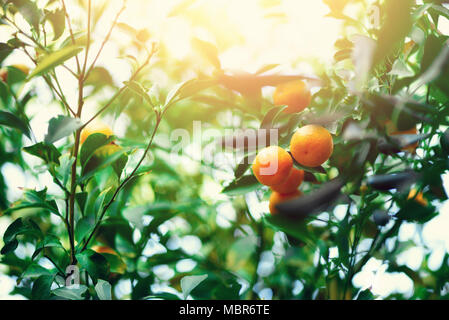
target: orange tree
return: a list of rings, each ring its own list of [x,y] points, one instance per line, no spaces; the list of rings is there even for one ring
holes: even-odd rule
[[[438,269],[428,267],[429,249],[418,270],[398,262],[397,257],[406,250],[421,244],[411,240],[403,241],[397,236],[403,224],[423,225],[437,217],[441,202],[447,199],[441,176],[448,168],[449,143],[447,103],[449,99],[447,37],[438,30],[439,17],[449,18],[449,12],[440,0],[416,2],[412,0],[368,1],[324,1],[329,7],[328,19],[340,19],[344,25],[341,39],[335,43],[334,65],[315,77],[277,75],[272,72],[275,65],[264,66],[255,74],[232,74],[222,69],[215,45],[195,38],[193,45],[214,66],[210,73],[198,73],[194,79],[187,71],[189,61],[173,66],[162,43],[158,44],[147,30],[137,30],[119,20],[125,6],[109,21],[100,20],[108,4],[94,6],[91,0],[70,3],[84,18],[74,18],[65,1],[2,0],[0,27],[10,35],[0,43],[0,166],[14,164],[29,177],[41,180],[46,173],[52,180],[39,187],[22,189],[20,200],[8,197],[8,176],[0,176],[0,199],[1,221],[7,221],[1,252],[2,273],[17,281],[12,293],[31,299],[192,298],[199,299],[243,299],[265,297],[279,299],[375,299],[375,291],[355,285],[354,278],[372,258],[387,264],[387,272],[403,273],[414,282],[412,294],[393,293],[385,298],[446,299],[445,285],[449,274],[447,253]],[[172,144],[163,139],[179,128],[193,135],[192,122],[200,121],[223,132],[213,143],[226,149],[221,155],[240,152],[239,159],[226,166],[189,155],[178,155]],[[49,122],[46,137],[37,141],[29,107],[46,91],[60,108]],[[107,65],[100,65],[106,47],[117,32],[122,32],[117,55],[128,61],[132,71],[118,86]],[[119,137],[99,119],[125,119],[129,124]],[[19,53],[31,68],[7,63],[9,56]],[[173,85],[163,87],[151,71],[163,71]],[[172,18],[188,8],[194,2],[185,0],[169,14]],[[226,124],[219,120],[228,109],[239,121]],[[345,6],[359,8],[357,17],[346,15]],[[108,22],[108,31],[99,38],[96,29]],[[262,95],[263,87],[276,87],[273,96]],[[252,129],[252,132],[223,133],[229,129]],[[62,72],[73,80],[71,88],[61,78]],[[76,97],[68,97],[64,92],[76,86]],[[199,145],[210,146],[210,140],[200,139]],[[263,172],[274,164],[274,172]],[[44,104],[37,112],[47,112]]]

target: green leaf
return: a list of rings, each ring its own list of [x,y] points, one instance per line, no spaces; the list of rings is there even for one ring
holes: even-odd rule
[[[85,85],[92,85],[97,87],[106,86],[112,86],[114,83],[113,79],[111,75],[107,69],[103,67],[94,67],[86,80]]]
[[[44,160],[46,164],[53,164],[60,165],[59,158],[61,154],[53,144],[46,144],[42,142],[37,144],[27,147],[23,148],[24,151],[30,154],[40,158]]]
[[[12,53],[13,49],[11,46],[5,43],[0,43],[0,64]]]
[[[248,175],[234,181],[222,190],[222,193],[226,194],[230,196],[235,196],[245,194],[258,189],[261,186],[257,179],[252,175]]]
[[[16,239],[14,239],[7,243],[6,242],[4,246],[1,250],[0,253],[3,255],[5,255],[9,253],[14,252],[17,248],[19,243],[18,242]]]
[[[57,236],[51,235],[46,235],[44,239],[36,245],[36,249],[32,256],[32,260],[34,260],[45,248],[56,247],[65,250]]]
[[[5,243],[9,242],[12,240],[25,229],[25,225],[23,223],[22,218],[18,218],[8,227],[4,234],[3,239]]]
[[[365,289],[367,290],[360,291],[357,297],[357,300],[374,300],[375,298],[371,291],[369,289]]]
[[[50,271],[45,268],[41,266],[36,263],[31,263],[24,272],[21,276],[21,278],[39,277],[43,275],[52,276],[54,275],[54,272]]]
[[[3,236],[3,240],[5,244],[1,251],[2,254],[6,254],[12,252],[16,249],[18,245],[17,236],[26,234],[31,236],[38,237],[42,235],[41,231],[37,225],[31,220],[23,220],[22,218],[18,218],[8,227]]]
[[[184,299],[187,299],[193,289],[194,289],[209,276],[207,275],[200,275],[198,276],[186,276],[181,279],[180,283]]]
[[[125,274],[126,270],[127,270],[127,266],[123,259],[119,256],[114,254],[104,253],[101,254],[106,258],[110,265],[110,272],[112,273]]]
[[[40,191],[30,190],[26,190],[22,199],[14,203],[11,207],[6,210],[6,214],[7,213],[27,208],[38,208],[45,209],[59,216],[61,216],[58,209],[56,202],[53,200],[46,200],[46,189]]]
[[[24,121],[15,115],[11,113],[3,111],[0,111],[0,125],[10,127],[19,130],[29,138],[31,139],[30,130],[28,123]]]
[[[254,153],[253,153],[245,156],[242,160],[237,166],[234,174],[236,179],[238,179],[242,177],[244,175],[251,165],[252,161],[251,160],[255,158],[256,154]]]
[[[146,89],[139,83],[135,81],[125,81],[124,84],[132,91],[136,93],[143,98],[153,107],[155,107],[155,106]]]
[[[60,38],[64,32],[65,28],[65,13],[63,9],[58,9],[53,12],[47,12],[46,15],[45,19],[49,21],[51,23],[53,30],[54,34],[53,41],[54,41]]]
[[[83,50],[83,47],[78,46],[69,46],[47,55],[39,61],[38,65],[28,77],[28,80],[36,76],[39,76],[44,74],[63,63],[67,60],[75,56]]]
[[[95,220],[93,215],[89,215],[85,217],[84,217],[77,222],[76,227],[75,233],[75,237],[78,243],[82,243],[81,242],[86,236],[90,234],[94,228],[95,224]]]
[[[307,228],[307,224],[303,221],[293,221],[290,219],[285,218],[278,215],[267,215],[263,218],[265,223],[266,223],[274,229],[279,230],[300,240],[313,246],[314,240],[314,236],[309,232]]]
[[[101,300],[112,300],[112,288],[110,284],[106,281],[99,279],[95,287],[98,297]]]
[[[49,299],[51,295],[50,290],[54,279],[54,275],[42,275],[35,280],[32,287],[31,296],[33,300],[45,300]]]
[[[81,127],[83,122],[79,119],[61,115],[56,118],[52,118],[49,123],[48,132],[45,138],[45,144],[51,144],[63,138],[68,136]]]
[[[325,174],[326,174],[326,171],[322,166],[318,167],[309,167],[303,166],[300,164],[292,157],[294,166],[298,169],[304,170],[304,171],[312,173]],[[289,153],[291,154],[290,151]]]
[[[94,280],[103,279],[107,279],[108,277],[110,268],[109,263],[105,257],[98,253],[89,249],[77,254],[76,253],[76,258],[81,266],[86,269],[89,274]]]
[[[80,151],[80,162],[82,167],[84,168],[95,152],[101,147],[110,144],[114,140],[115,136],[107,136],[101,133],[94,133],[89,135],[83,144]]]
[[[35,3],[35,2],[28,0],[14,0],[12,1],[14,5],[19,11],[24,18],[35,30],[39,35],[39,29],[41,16],[41,12],[40,11]]]
[[[165,101],[164,108],[169,106],[176,101],[178,101],[189,97],[199,92],[216,84],[216,80],[206,80],[193,79],[180,83],[173,88],[168,94]],[[178,98],[178,100],[174,99]]]
[[[128,160],[126,153],[128,152],[124,149],[117,147],[117,151],[113,151],[105,150],[105,154],[96,154],[93,158],[92,156],[90,160],[85,166],[82,172],[82,176],[79,182],[83,182],[91,178],[97,172],[111,165],[118,177],[120,177],[122,171]],[[104,148],[115,146],[116,145],[106,145],[99,149],[98,151]]]
[[[287,106],[282,106],[284,107],[275,107],[269,110],[261,123],[260,129],[269,129],[273,128],[273,123],[276,118]]]
[[[71,300],[85,300],[82,296],[83,292],[84,294],[88,288],[84,285],[79,285],[77,288],[72,286],[73,287],[64,287],[58,288],[52,291],[53,294],[60,297]]]
[[[379,37],[376,51],[374,55],[374,65],[376,65],[380,62],[387,56],[391,54],[398,44],[401,41],[405,38],[411,29],[412,25],[412,17],[411,13],[414,0],[397,0],[395,1],[388,1],[384,3],[383,9],[386,16],[385,21],[379,32],[383,36]]]

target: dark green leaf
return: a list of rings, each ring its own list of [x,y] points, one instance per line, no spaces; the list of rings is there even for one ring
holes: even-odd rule
[[[24,121],[15,115],[11,113],[3,111],[0,111],[0,125],[9,127],[20,130],[21,132],[31,139],[30,130],[28,123]]]
[[[109,263],[105,257],[89,249],[75,255],[80,265],[85,269],[86,269],[89,274],[94,280],[103,279],[107,279],[109,272],[110,268]]]
[[[28,147],[24,147],[24,151],[30,154],[38,157],[42,159],[48,164],[53,164],[60,165],[59,158],[61,154],[56,148],[53,144],[46,144],[42,142]]]
[[[51,286],[53,282],[54,276],[52,275],[42,275],[35,280],[33,284],[31,295],[33,300],[46,300],[50,298],[51,294],[50,292]]]
[[[252,175],[247,175],[249,176],[244,176],[241,178],[233,182],[226,187],[221,192],[230,196],[235,196],[245,194],[258,189],[261,186],[257,179]]]

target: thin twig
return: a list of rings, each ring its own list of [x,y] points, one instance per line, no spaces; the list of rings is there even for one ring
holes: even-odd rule
[[[88,27],[87,40],[85,56],[82,73],[81,76],[83,79],[84,80],[86,79],[85,75],[87,66],[88,57],[90,48],[91,36],[91,0],[89,0],[88,5]]]
[[[85,73],[85,78],[89,78],[88,77],[95,66],[96,63],[104,48],[104,47],[109,40],[112,34],[113,29],[114,29],[117,24],[119,18],[122,13],[126,8],[125,4],[124,3],[121,9],[117,14],[110,28],[108,33],[102,43],[98,52],[93,61],[86,74]]]
[[[110,201],[104,206],[99,218],[93,230],[87,239],[81,251],[81,252],[85,250],[101,224],[106,213],[109,208],[113,203],[121,190],[134,176],[140,167],[147,155],[152,145],[155,136],[161,121],[160,115],[158,115],[156,121],[155,127],[154,128],[149,142],[142,156],[132,172],[127,178],[125,178],[117,188]]]
[[[58,266],[54,260],[47,255],[44,255],[44,257],[48,259],[56,268],[57,269],[59,274],[63,277],[65,277],[65,272]]]
[[[74,117],[75,113],[66,100],[62,92],[60,93],[54,86],[49,78],[45,75],[43,75],[43,77],[45,81],[50,88],[52,92],[58,96],[60,100],[70,113],[71,113]],[[25,53],[36,66],[37,64],[37,62],[26,49],[27,48],[23,48],[23,50]]]
[[[114,101],[124,92],[127,87],[128,86],[122,86],[124,87],[120,88],[118,92],[107,102],[105,106],[104,106],[91,118],[86,122],[85,122],[81,128],[82,129],[86,127],[88,125],[94,120],[102,113],[111,106]],[[152,50],[149,54],[146,60],[134,73],[130,78],[129,81],[131,81],[135,80],[138,75],[149,63],[156,50],[155,46],[154,45]]]
[[[76,43],[76,40],[74,36],[73,29],[71,24],[71,20],[67,10],[66,5],[64,0],[61,0],[63,7],[64,13],[66,17],[67,22],[69,29],[70,35],[72,42],[75,46]],[[76,60],[78,73],[82,72],[81,71],[81,69],[79,59],[77,54],[75,57]]]

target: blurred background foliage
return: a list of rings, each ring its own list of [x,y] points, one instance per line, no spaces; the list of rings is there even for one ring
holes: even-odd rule
[[[35,299],[316,299],[444,299],[448,297],[449,255],[446,228],[449,214],[444,177],[448,169],[449,142],[448,73],[447,21],[449,13],[444,1],[385,0],[381,1],[351,0],[295,1],[268,0],[242,1],[128,1],[122,12],[122,1],[95,1],[91,9],[91,33],[88,37],[89,0],[66,1],[2,0],[0,63],[2,70],[0,85],[0,181],[1,279],[12,286],[8,297]],[[328,192],[298,210],[307,217],[288,220],[268,214],[269,189],[257,183],[243,159],[251,155],[243,150],[221,150],[222,139],[243,129],[280,128],[280,146],[286,147],[295,128],[310,123],[323,124],[334,136],[334,154],[322,168],[308,169],[302,191],[307,195]],[[91,50],[90,63],[101,49],[98,62],[85,79],[83,123],[107,106],[100,119],[112,128],[118,152],[106,149],[100,160],[82,159],[84,155],[111,142],[101,135],[90,139],[91,147],[81,147],[75,202],[74,239],[82,286],[75,290],[64,287],[65,268],[72,262],[68,232],[68,199],[73,150],[79,126],[66,106],[77,106],[76,54],[82,63],[87,42]],[[271,99],[274,86],[292,77],[306,77],[313,93],[312,107],[299,114],[284,115]],[[137,165],[156,125],[158,129],[150,149],[137,173],[108,206],[114,192]],[[343,188],[332,189],[325,183],[338,177],[343,180]],[[318,17],[311,32],[291,32],[309,27]],[[149,64],[144,63],[153,48],[157,49]],[[102,209],[108,212],[95,230]],[[159,124],[157,109],[164,115]],[[410,134],[393,134],[411,130]]]

